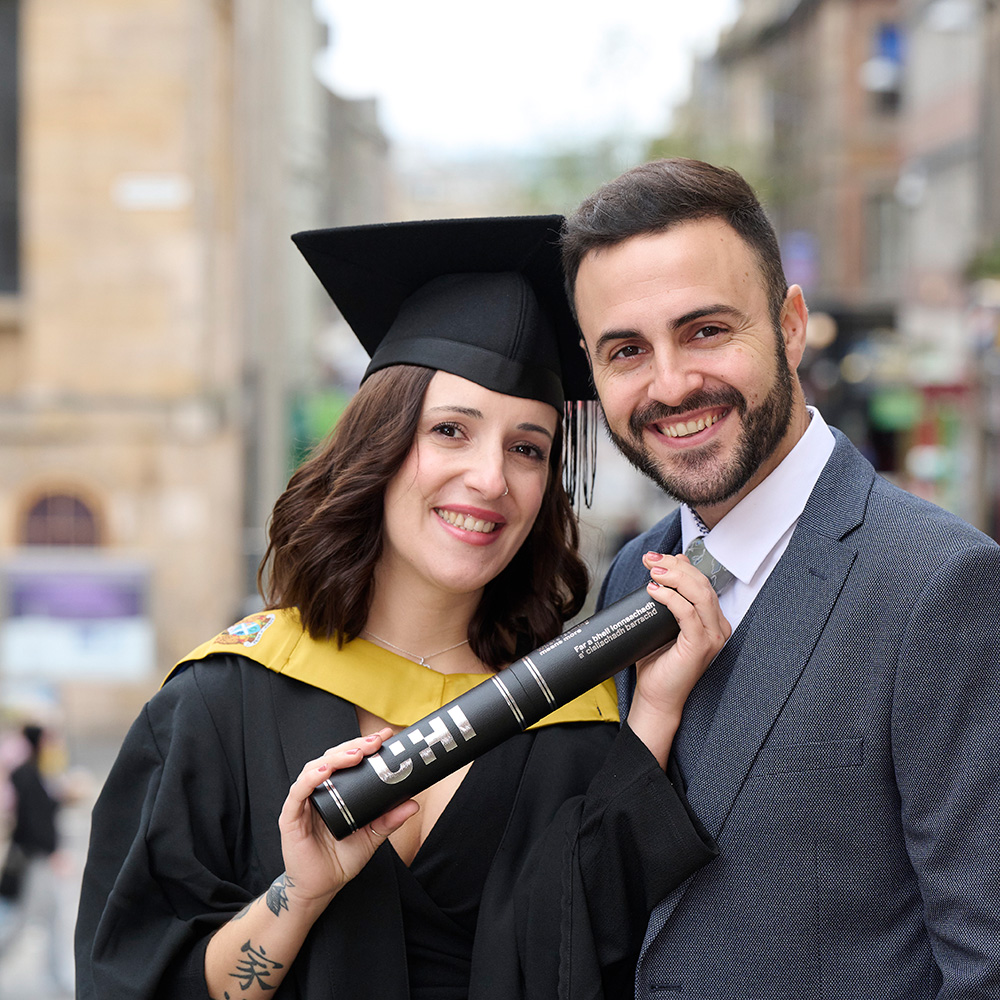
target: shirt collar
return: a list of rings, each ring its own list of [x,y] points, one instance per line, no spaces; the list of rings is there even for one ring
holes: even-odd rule
[[[789,454],[772,473],[720,520],[705,538],[706,549],[743,583],[749,583],[776,545],[797,521],[834,447],[835,441],[832,433],[817,409],[807,406],[811,418],[806,430]],[[692,510],[686,505],[681,506],[682,545],[684,549],[697,537],[703,533]]]

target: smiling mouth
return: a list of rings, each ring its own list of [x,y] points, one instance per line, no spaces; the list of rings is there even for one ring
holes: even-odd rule
[[[493,533],[497,528],[497,523],[474,518],[474,517],[441,508],[434,508],[436,514],[443,520],[449,524],[462,530],[483,533]]]
[[[683,438],[695,434],[712,426],[725,416],[730,411],[727,409],[699,418],[669,424],[665,423],[655,424],[656,429],[661,435],[672,438]]]

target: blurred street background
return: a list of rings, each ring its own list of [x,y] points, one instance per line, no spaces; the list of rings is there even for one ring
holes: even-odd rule
[[[639,162],[664,155],[692,155],[738,168],[756,186],[779,232],[788,279],[803,286],[811,311],[802,376],[808,399],[862,448],[881,473],[996,536],[1000,530],[1000,4],[990,0],[639,0],[627,3],[510,0],[502,7],[445,1],[280,0],[0,0],[0,746],[28,720],[42,723],[59,739],[44,776],[65,803],[60,813],[62,937],[67,954],[92,802],[128,725],[174,661],[257,606],[255,574],[266,545],[266,519],[292,468],[328,432],[357,385],[366,358],[288,238],[299,229],[406,219],[570,211],[598,185]],[[597,580],[621,542],[664,515],[670,503],[601,440],[595,503],[582,513],[586,556]],[[14,948],[0,957],[0,998],[48,998],[46,921],[31,918]],[[10,830],[10,790],[0,793],[0,845]],[[0,786],[17,760],[0,754]]]

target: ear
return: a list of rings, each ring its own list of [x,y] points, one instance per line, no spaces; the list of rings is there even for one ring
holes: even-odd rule
[[[791,285],[788,290],[781,311],[780,324],[789,366],[792,371],[796,370],[803,356],[806,344],[806,331],[808,319],[808,311],[800,285]]]
[[[588,362],[588,367],[591,363],[591,360],[588,346],[582,335],[579,341],[579,345],[583,352]]]

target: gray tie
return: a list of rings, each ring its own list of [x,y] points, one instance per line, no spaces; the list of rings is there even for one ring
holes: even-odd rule
[[[716,593],[721,593],[735,578],[732,573],[709,553],[705,546],[703,536],[698,536],[688,546],[685,552],[692,564],[702,572],[710,581]]]
[[[684,706],[681,724],[674,739],[673,752],[683,774],[690,777],[695,763],[700,757],[703,744],[717,706],[724,690],[734,661],[732,655],[727,656],[723,653],[716,658],[696,685]],[[693,564],[708,577],[718,594],[734,580],[733,574],[714,558],[706,549],[703,537],[699,536],[690,543],[685,552]]]

